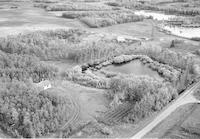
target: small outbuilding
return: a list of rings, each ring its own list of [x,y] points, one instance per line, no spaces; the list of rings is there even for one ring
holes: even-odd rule
[[[126,42],[126,39],[122,36],[118,36],[117,38],[117,42],[121,43],[122,42]]]
[[[43,81],[42,81],[36,84],[37,87],[43,89],[41,90],[45,90],[48,89],[52,87],[51,82],[49,80],[45,80]]]

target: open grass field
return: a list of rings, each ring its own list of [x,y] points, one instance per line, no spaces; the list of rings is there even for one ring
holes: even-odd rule
[[[199,138],[199,117],[198,119],[199,111],[199,104],[189,104],[185,106],[183,106],[178,109],[164,121],[154,129],[148,134],[147,133],[146,137],[151,138],[155,138],[153,137],[160,138]]]

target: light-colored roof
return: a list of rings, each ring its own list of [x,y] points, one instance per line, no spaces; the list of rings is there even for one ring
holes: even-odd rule
[[[52,83],[48,80],[43,80],[45,81],[42,81],[36,84],[38,86],[46,86],[51,84]]]

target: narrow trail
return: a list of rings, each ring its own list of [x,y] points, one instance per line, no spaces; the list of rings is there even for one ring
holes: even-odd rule
[[[152,121],[146,126],[133,136],[132,135],[132,139],[138,139],[142,138],[149,132],[154,128],[161,122],[166,118],[179,107],[186,104],[191,103],[200,103],[200,101],[194,98],[192,94],[193,94],[196,89],[200,86],[200,81],[199,81],[190,88],[181,94],[181,96],[165,109]]]
[[[75,125],[77,122],[79,118],[80,114],[80,105],[76,102],[78,102],[77,98],[76,100],[75,97],[71,97],[71,99],[73,106],[74,111],[72,116],[70,120],[62,126],[60,130],[64,130],[69,126],[75,126]]]

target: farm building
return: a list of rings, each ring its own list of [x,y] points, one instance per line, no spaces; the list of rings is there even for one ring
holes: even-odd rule
[[[46,81],[42,81],[36,84],[37,87],[43,89],[41,90],[45,90],[52,87],[51,82],[48,80],[44,80]]]

